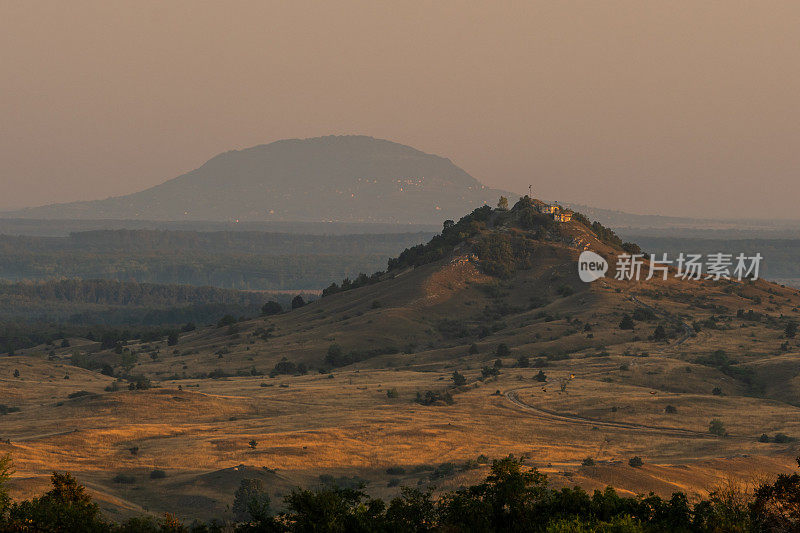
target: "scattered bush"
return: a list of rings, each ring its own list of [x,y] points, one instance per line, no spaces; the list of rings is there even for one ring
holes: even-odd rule
[[[633,319],[629,315],[625,314],[619,324],[619,329],[626,330],[634,330],[635,326]]]
[[[174,331],[169,333],[167,341],[168,341],[168,346],[175,346],[179,341],[179,333]]]
[[[496,376],[498,376],[500,372],[499,371],[497,367],[492,367],[484,366],[481,371],[482,377],[484,379]]]
[[[559,296],[566,297],[571,296],[575,292],[573,288],[571,286],[564,284],[563,284],[558,287],[556,291]]]
[[[467,381],[465,376],[460,373],[456,370],[457,371],[454,371],[451,377],[452,382],[455,387],[459,387],[465,385]]]
[[[279,302],[275,301],[268,301],[262,306],[261,311],[262,316],[270,316],[282,313],[283,312],[283,308]]]
[[[9,405],[0,404],[0,415],[4,415],[20,411],[20,408],[16,407],[8,406]]]
[[[422,394],[418,391],[415,402],[427,406],[441,404],[452,405],[454,401],[450,393],[446,391],[444,394],[434,391],[429,390]]]
[[[634,310],[632,314],[632,319],[639,321],[648,321],[656,319],[656,314],[652,309],[648,308],[639,307]]]
[[[456,465],[451,462],[441,463],[438,467],[437,466],[434,470],[430,475],[430,479],[437,479],[451,476],[455,474],[456,470]]]
[[[143,375],[135,376],[128,377],[129,383],[128,390],[148,390],[152,387],[150,379]]]
[[[308,373],[308,368],[305,363],[296,364],[290,361],[284,356],[278,363],[276,363],[269,375],[272,377],[279,375],[304,375]]]
[[[227,326],[231,326],[237,323],[237,318],[230,314],[225,314],[217,323],[217,328],[221,328]]]
[[[713,419],[709,424],[709,432],[714,435],[722,437],[727,434],[725,427],[722,421],[718,419]]]

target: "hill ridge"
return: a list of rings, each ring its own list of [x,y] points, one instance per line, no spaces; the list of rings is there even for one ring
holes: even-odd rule
[[[190,220],[374,222],[393,223],[439,223],[468,209],[494,201],[508,192],[488,188],[449,159],[422,151],[407,145],[363,135],[332,136],[301,139],[287,139],[217,154],[195,169],[150,188],[130,194],[98,200],[55,204],[5,213],[5,217],[40,218]]]

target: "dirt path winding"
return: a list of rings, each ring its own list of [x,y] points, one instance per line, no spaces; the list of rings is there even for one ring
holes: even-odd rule
[[[665,436],[699,438],[710,438],[714,436],[709,433],[694,431],[680,428],[655,426],[622,422],[614,422],[606,421],[564,413],[560,413],[548,410],[528,404],[518,396],[519,391],[539,387],[534,385],[509,390],[504,393],[505,398],[516,407],[543,419],[562,422],[575,423],[606,429],[629,430]]]
[[[508,390],[504,394],[505,398],[516,407],[543,419],[555,421],[581,424],[599,428],[625,430],[685,438],[710,438],[714,436],[707,432],[701,432],[672,427],[653,426],[631,423],[606,421],[548,410],[528,404],[520,398],[518,392],[522,390],[538,388],[537,384]],[[663,351],[669,350],[681,345],[694,336],[694,329],[687,323],[653,306],[643,302],[633,295],[627,295],[628,299],[637,305],[648,309],[668,320],[676,322],[680,324],[684,332],[683,336],[673,343],[667,346]]]

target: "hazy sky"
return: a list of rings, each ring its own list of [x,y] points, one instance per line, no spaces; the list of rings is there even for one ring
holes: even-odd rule
[[[0,208],[104,197],[137,191],[191,170],[217,153],[285,138],[354,133],[390,139],[448,157],[486,184],[521,192],[532,182],[536,196],[644,213],[800,217],[800,2],[683,1],[413,2],[307,2],[4,1],[0,7]]]

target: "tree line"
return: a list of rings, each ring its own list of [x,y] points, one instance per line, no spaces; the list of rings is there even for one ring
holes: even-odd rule
[[[207,231],[141,230],[120,229],[116,230],[98,230],[75,232],[66,237],[48,237],[0,235],[0,253],[6,254],[21,250],[33,252],[78,251],[89,253],[129,252],[150,253],[154,252],[193,251],[212,253],[241,253],[267,255],[359,255],[380,253],[389,255],[399,248],[430,238],[429,232],[371,234],[365,233],[343,235],[282,233],[251,231]]]
[[[171,513],[160,517],[135,517],[121,523],[108,521],[83,487],[69,474],[53,472],[50,491],[28,500],[14,502],[8,497],[7,483],[11,473],[10,458],[0,458],[0,527],[1,531],[98,532],[333,532],[536,532],[559,533],[609,532],[628,533],[661,532],[710,533],[714,532],[767,533],[791,532],[800,530],[800,474],[781,474],[773,481],[763,483],[751,495],[730,487],[712,490],[707,498],[691,502],[684,492],[675,492],[667,499],[654,494],[630,497],[620,495],[611,487],[590,494],[579,487],[557,489],[549,487],[547,476],[511,457],[493,462],[487,476],[479,483],[435,496],[431,489],[402,488],[399,495],[388,502],[369,496],[358,482],[345,478],[344,486],[337,485],[335,478],[315,489],[293,489],[284,499],[281,512],[273,511],[271,501],[259,480],[243,479],[233,498],[233,520],[215,520],[185,525]]]

